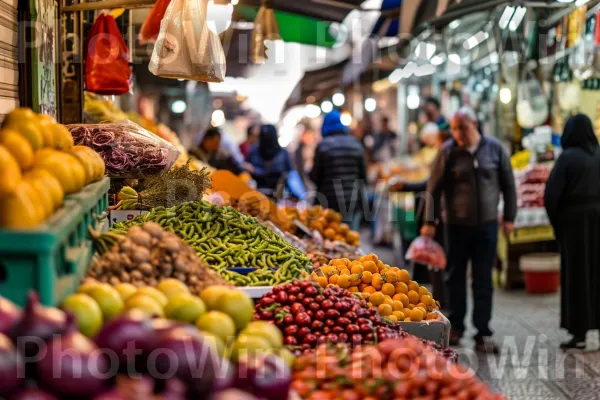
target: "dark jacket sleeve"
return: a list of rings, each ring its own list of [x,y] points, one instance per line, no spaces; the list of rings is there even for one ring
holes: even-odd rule
[[[544,198],[545,207],[550,221],[555,230],[557,225],[560,201],[566,185],[566,171],[564,153],[563,153],[556,163],[552,170],[546,186]]]
[[[501,147],[500,166],[500,183],[504,201],[504,206],[503,221],[508,222],[514,222],[517,215],[517,197],[515,184],[515,180],[512,167],[511,162],[506,152]]]
[[[317,187],[318,190],[320,184],[321,184],[323,173],[322,168],[323,170],[323,156],[321,150],[321,144],[316,149],[314,157],[313,167],[310,173],[310,178]]]
[[[430,177],[427,186],[427,196],[425,206],[424,223],[431,225],[436,223],[440,219],[441,213],[441,198],[443,190],[446,173],[446,167],[449,149],[445,147],[442,147],[437,156],[434,162]]]
[[[404,190],[402,191],[418,193],[427,191],[428,184],[428,180],[423,180],[425,181],[418,182],[404,183]]]

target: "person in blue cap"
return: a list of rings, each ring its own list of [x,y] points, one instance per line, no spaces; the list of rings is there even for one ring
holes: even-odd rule
[[[362,208],[365,203],[366,165],[364,151],[360,142],[349,133],[348,129],[341,121],[341,114],[339,110],[334,110],[325,116],[322,128],[323,139],[317,147],[314,158],[313,168],[310,174],[311,180],[315,183],[317,192],[316,203],[325,208],[329,208],[341,213],[344,222],[351,226],[351,230],[358,230],[360,226]]]

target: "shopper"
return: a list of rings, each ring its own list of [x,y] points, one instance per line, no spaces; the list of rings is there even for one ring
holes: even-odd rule
[[[430,97],[425,100],[424,111],[428,122],[432,122],[437,124],[440,128],[444,128],[444,125],[446,125],[446,121],[445,117],[441,114],[441,104],[436,98]]]
[[[422,235],[432,237],[436,235],[436,225],[440,220],[442,195],[445,200],[448,240],[448,264],[446,272],[446,282],[448,287],[451,329],[450,343],[457,346],[465,330],[464,320],[467,312],[467,264],[472,261],[473,322],[477,332],[475,338],[477,351],[497,353],[498,349],[491,339],[492,334],[489,325],[491,319],[493,294],[492,273],[496,258],[498,234],[498,206],[501,192],[504,198],[503,229],[505,234],[512,233],[517,210],[515,184],[510,160],[500,143],[493,138],[481,136],[478,131],[476,116],[470,108],[464,107],[455,114],[451,121],[453,139],[443,145],[436,159],[428,185],[428,195],[425,213],[425,224],[421,230]]]
[[[588,117],[580,114],[569,119],[561,139],[563,150],[554,167],[546,186],[545,199],[545,207],[555,232],[561,255],[561,327],[567,330],[574,337],[570,341],[562,344],[560,348],[573,348],[582,349],[586,347],[586,332],[600,328],[600,245],[600,150],[591,121]]]
[[[355,138],[349,134],[347,127],[342,124],[339,110],[335,110],[325,116],[322,128],[323,139],[317,147],[310,177],[316,186],[317,192],[316,202],[324,207],[333,209],[341,213],[345,223],[349,224],[352,230],[358,230],[360,226],[361,211],[366,199],[365,198],[366,169],[364,153],[361,143]]]
[[[263,125],[260,130],[258,146],[254,147],[249,154],[246,169],[250,172],[257,183],[258,190],[269,196],[274,196],[279,184],[284,184],[288,173],[293,170],[291,159],[288,152],[279,145],[277,129],[272,125]]]
[[[225,148],[222,144],[221,131],[217,128],[209,128],[204,134],[199,136],[199,145],[190,152],[202,162],[214,168],[228,170],[237,175],[244,171],[243,167]]]
[[[247,135],[246,139],[240,146],[240,151],[245,159],[247,159],[254,145],[258,142],[260,133],[260,125],[255,124],[251,124],[247,129]]]
[[[389,126],[389,118],[384,116],[381,120],[381,131],[374,137],[373,156],[374,161],[386,163],[396,156],[396,144],[398,136]]]

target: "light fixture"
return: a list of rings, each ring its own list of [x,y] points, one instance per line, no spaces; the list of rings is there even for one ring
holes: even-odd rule
[[[489,33],[483,31],[479,31],[479,32],[470,37],[463,45],[464,49],[470,50],[474,48],[489,38]]]
[[[231,25],[233,9],[234,9],[233,4],[229,3],[225,4],[218,4],[213,0],[209,0],[207,8],[207,14],[206,19],[208,28],[215,33],[219,34],[227,30]]]
[[[215,110],[214,110],[212,114],[211,123],[213,127],[218,127],[224,124],[226,120],[225,115],[223,111],[219,109]]]
[[[429,60],[435,53],[436,49],[436,45],[431,43],[425,42],[422,42],[418,43],[415,49],[415,54],[418,59],[427,60]]]
[[[176,114],[181,114],[185,112],[187,108],[187,105],[185,101],[181,100],[175,100],[171,105],[171,111]]]
[[[435,73],[436,72],[436,68],[437,67],[432,64],[426,64],[418,67],[414,72],[415,76],[420,77],[431,75]]]
[[[366,98],[364,104],[365,110],[368,112],[372,112],[376,110],[377,104],[376,100],[373,98]]]
[[[446,56],[444,53],[440,53],[432,58],[430,61],[432,65],[437,66],[441,65],[442,64],[446,61]]]
[[[500,18],[498,23],[500,28],[503,29],[507,28],[511,19],[512,18],[515,11],[515,7],[513,6],[506,6]]]
[[[185,79],[180,78],[176,80],[180,81],[178,82],[181,82],[185,80]]]
[[[588,0],[578,0],[575,2],[575,6],[579,7],[584,5],[588,3],[590,1]]]
[[[509,24],[509,29],[511,32],[515,32],[518,28],[523,20],[526,14],[527,9],[523,6],[519,6],[516,10]]]
[[[500,101],[504,104],[509,104],[512,100],[512,93],[509,87],[504,87],[499,91]]]
[[[461,23],[461,21],[462,20],[458,19],[453,21],[448,25],[449,28],[453,30],[459,27]]]
[[[419,108],[420,104],[419,87],[414,85],[408,87],[408,94],[406,100],[406,104],[409,109],[414,110]]]
[[[345,98],[344,94],[337,92],[339,93],[335,93],[332,97],[333,104],[338,107],[341,107],[345,102]]]
[[[344,126],[350,126],[352,123],[352,117],[349,112],[345,111],[341,114],[340,121]]]
[[[321,114],[321,110],[320,107],[314,104],[307,104],[304,109],[304,115],[308,118],[317,118]]]
[[[329,113],[333,110],[333,106],[332,102],[327,100],[328,101],[323,101],[321,104],[321,109],[323,113]]]
[[[239,2],[239,0],[231,0],[231,4],[234,6],[238,4]]]
[[[393,84],[397,83],[401,80],[403,79],[403,69],[401,68],[397,68],[392,72],[388,78],[389,81]]]
[[[459,55],[455,53],[448,55],[448,60],[449,62],[454,64],[459,65],[461,64],[461,59]]]

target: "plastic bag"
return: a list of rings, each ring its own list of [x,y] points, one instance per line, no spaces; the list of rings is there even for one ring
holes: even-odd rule
[[[413,262],[430,266],[439,269],[446,269],[447,260],[445,252],[441,245],[431,238],[422,236],[418,236],[411,244],[406,254],[406,259]]]
[[[85,63],[85,90],[102,95],[122,95],[130,91],[131,68],[128,49],[119,29],[113,16],[101,13],[94,23],[86,40],[85,47],[86,52]]]
[[[67,127],[70,131],[76,144],[91,147],[102,156],[106,164],[107,174],[112,177],[131,178],[140,178],[157,175],[171,168],[179,156],[179,152],[173,145],[130,121],[126,120],[113,123],[69,125]]]
[[[162,22],[160,31],[149,66],[150,72],[161,77],[193,80],[207,82],[223,82],[225,75],[226,61],[224,52],[218,35],[209,29],[206,21],[207,9],[207,0],[172,0],[168,7]]]
[[[146,44],[155,43],[160,32],[162,19],[163,19],[171,0],[157,0],[143,24],[140,31],[138,38],[139,43],[143,45]]]
[[[548,100],[542,89],[540,82],[534,76],[520,83],[518,90],[517,115],[517,121],[522,128],[531,129],[543,124],[549,118],[549,111]]]

